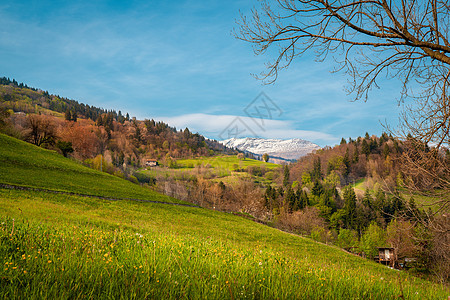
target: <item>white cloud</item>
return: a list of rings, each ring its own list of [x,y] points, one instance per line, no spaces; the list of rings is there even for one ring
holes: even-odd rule
[[[235,137],[242,137],[247,136],[251,137],[276,138],[281,139],[300,138],[314,142],[322,146],[336,143],[338,139],[327,133],[315,131],[295,129],[291,121],[262,119],[255,119],[243,116],[227,115],[215,115],[199,113],[188,114],[170,117],[158,117],[157,119],[166,122],[172,126],[181,129],[188,127],[191,131],[198,132],[208,137],[220,140]]]

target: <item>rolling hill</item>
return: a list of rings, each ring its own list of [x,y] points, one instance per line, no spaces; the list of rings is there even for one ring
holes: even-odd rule
[[[73,193],[99,197],[118,198],[130,198],[140,200],[180,203],[188,204],[175,199],[161,195],[151,190],[132,183],[115,176],[89,168],[74,160],[64,158],[59,154],[54,151],[46,150],[30,144],[5,135],[0,134],[0,183],[3,184],[69,193]]]
[[[56,153],[38,148],[0,134],[0,183],[38,188],[40,190],[23,190],[0,188],[0,297],[11,299],[36,298],[106,298],[229,299],[242,298],[265,299],[383,299],[403,297],[409,299],[446,299],[450,291],[444,287],[349,254],[337,248],[284,232],[229,214],[193,207],[168,205],[161,203],[125,200],[113,201],[79,195],[85,194],[109,197],[116,199],[132,198],[165,202],[177,201],[121,179],[89,169]],[[53,190],[65,192],[54,194]]]

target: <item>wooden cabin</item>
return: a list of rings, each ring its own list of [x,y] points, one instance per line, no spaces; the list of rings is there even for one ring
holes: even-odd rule
[[[379,247],[378,250],[378,256],[374,258],[380,263],[392,267],[396,266],[395,265],[395,261],[396,261],[395,257],[394,248],[388,247]]]

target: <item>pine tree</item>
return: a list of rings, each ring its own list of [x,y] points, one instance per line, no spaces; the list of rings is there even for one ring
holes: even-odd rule
[[[362,200],[363,205],[369,208],[372,208],[372,201],[373,201],[372,197],[368,188],[367,189],[366,187],[364,196]]]
[[[359,146],[355,145],[355,149],[353,155],[353,163],[357,163],[359,160],[359,152],[358,147]]]
[[[345,223],[346,227],[352,229],[356,229],[356,195],[352,186],[348,185],[350,186],[345,187],[344,190],[343,196],[344,200],[344,209],[346,213]]]
[[[334,170],[333,163],[332,165],[331,161],[328,161],[327,166],[326,174],[329,175],[331,172],[332,171]]]
[[[347,148],[343,159],[343,163],[345,167],[344,173],[343,175],[347,178],[350,172],[350,160],[349,149]]]
[[[400,149],[399,144],[397,139],[393,139],[393,144],[395,152],[395,153],[399,153],[400,151]]]
[[[297,200],[296,196],[293,190],[289,185],[285,194],[285,203],[288,204],[288,208],[289,212],[291,212],[293,211],[295,206],[297,206],[296,204]]]
[[[289,181],[290,175],[289,169],[287,165],[285,165],[284,168],[283,185],[283,186],[287,187],[289,185]]]
[[[77,122],[78,116],[76,111],[75,110],[72,114],[72,121]]]
[[[377,142],[376,138],[372,138],[374,139],[370,139],[369,148],[371,153],[376,153],[377,151],[378,146],[378,142]]]
[[[323,176],[321,168],[321,161],[320,157],[317,157],[314,161],[313,165],[313,169],[311,173],[311,181],[320,180],[324,177]]]
[[[340,144],[341,145],[346,144],[347,143],[345,139],[342,137]]]
[[[65,120],[70,121],[72,120],[72,116],[70,111],[68,108],[65,112]]]
[[[319,196],[323,194],[324,193],[324,189],[321,183],[317,180],[315,180],[314,183],[314,185],[311,191],[312,194],[316,196]]]
[[[366,140],[367,139],[363,139],[361,146],[362,155],[363,154],[365,154],[367,158],[369,157],[370,153],[370,149],[368,144]]]
[[[390,149],[387,143],[385,143],[384,146],[383,151],[383,155],[385,159],[390,153]]]

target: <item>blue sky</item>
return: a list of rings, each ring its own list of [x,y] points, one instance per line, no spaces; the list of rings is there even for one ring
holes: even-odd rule
[[[342,74],[331,74],[333,60],[316,63],[313,56],[303,56],[281,73],[275,85],[264,85],[250,74],[262,72],[270,56],[254,56],[251,45],[233,38],[232,31],[240,11],[247,15],[258,1],[56,1],[38,0],[34,1],[16,1],[0,4],[0,76],[6,76],[35,87],[88,104],[129,113],[139,119],[152,118],[165,121],[178,128],[187,127],[208,137],[217,139],[231,137],[235,127],[240,136],[257,136],[269,138],[304,138],[322,146],[338,144],[341,138],[363,136],[367,132],[378,135],[383,131],[382,122],[395,124],[400,110],[396,102],[395,82],[381,82],[381,89],[373,92],[368,102],[350,102],[354,98],[343,91],[347,78]],[[278,109],[271,115],[261,107],[261,91],[270,99],[270,104]],[[246,113],[245,108],[250,105],[252,110],[260,108],[258,116]]]

